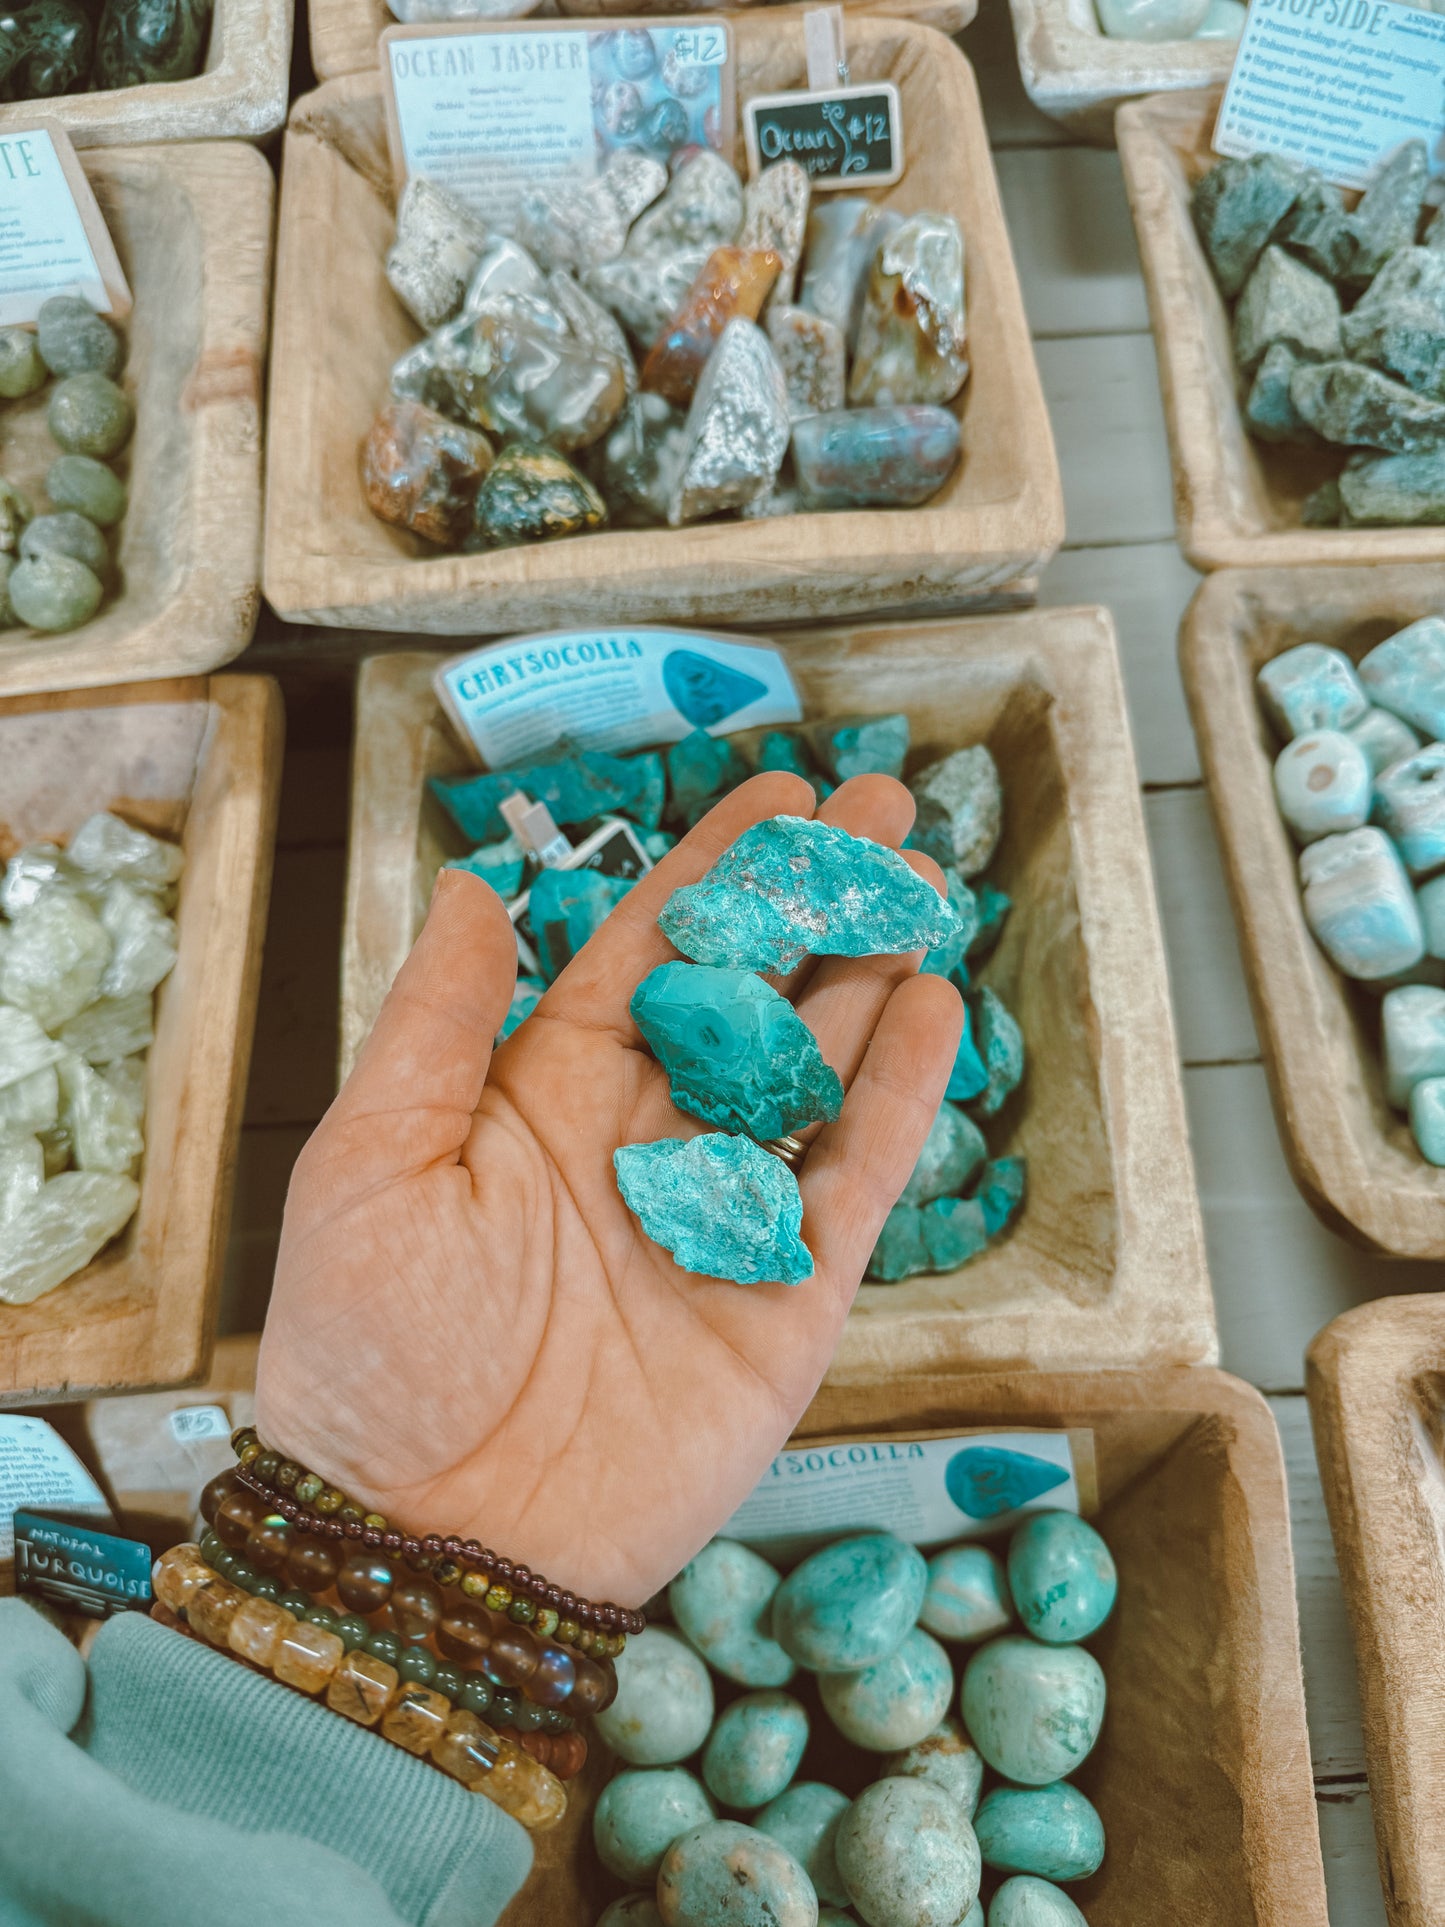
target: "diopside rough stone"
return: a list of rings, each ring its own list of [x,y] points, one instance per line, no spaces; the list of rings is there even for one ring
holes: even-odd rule
[[[1272,346],[1283,342],[1302,360],[1332,360],[1342,355],[1340,302],[1333,285],[1276,245],[1265,248],[1240,296],[1233,319],[1235,357],[1243,372],[1252,374]]]
[[[1344,349],[1353,358],[1378,366],[1417,392],[1438,400],[1445,394],[1445,254],[1422,247],[1402,248],[1385,263],[1342,325]]]
[[[813,1274],[813,1259],[801,1239],[802,1203],[796,1179],[786,1165],[746,1137],[713,1132],[688,1140],[674,1138],[622,1147],[614,1155],[614,1168],[625,1203],[638,1217],[648,1237],[669,1251],[683,1269],[741,1284],[767,1282],[797,1285]]]
[[[1254,264],[1307,183],[1303,169],[1273,154],[1263,153],[1244,160],[1224,159],[1199,180],[1193,191],[1191,209],[1195,226],[1223,294],[1231,297],[1241,290]]]
[[[1329,441],[1350,445],[1364,445],[1400,455],[1438,449],[1445,444],[1445,403],[1429,400],[1377,370],[1350,361],[1340,360],[1299,366],[1290,380],[1290,398],[1304,421]]]

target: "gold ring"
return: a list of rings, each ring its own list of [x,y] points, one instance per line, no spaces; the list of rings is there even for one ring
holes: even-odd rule
[[[790,1134],[774,1140],[766,1141],[763,1148],[777,1157],[791,1170],[795,1171],[806,1156],[808,1147],[795,1136]]]

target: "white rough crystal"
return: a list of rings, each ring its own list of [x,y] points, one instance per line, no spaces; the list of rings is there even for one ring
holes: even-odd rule
[[[131,1178],[100,1172],[71,1171],[52,1178],[6,1226],[6,1236],[0,1243],[0,1299],[11,1304],[27,1304],[66,1281],[85,1266],[129,1222],[139,1202],[139,1188]]]
[[[73,835],[65,853],[70,864],[79,870],[108,880],[119,877],[131,882],[170,885],[180,877],[184,859],[180,847],[132,826],[107,811],[93,814]]]
[[[0,1087],[0,1133],[18,1132],[29,1135],[52,1129],[57,1123],[59,1111],[59,1088],[56,1068],[52,1065]]]
[[[96,998],[111,955],[111,940],[93,910],[81,898],[58,892],[47,892],[11,926],[10,939],[0,963],[0,998],[31,1013],[45,1029],[52,1031],[80,1012]]]
[[[171,972],[177,958],[177,937],[175,921],[163,913],[150,895],[119,879],[108,885],[99,908],[100,921],[113,942],[112,956],[100,986],[103,997],[120,998],[152,991]]]
[[[57,883],[76,883],[78,876],[65,861],[63,852],[53,844],[41,843],[24,847],[8,860],[0,885],[0,911],[13,919],[35,905],[44,890]]]
[[[0,1003],[0,1088],[29,1077],[38,1071],[57,1063],[64,1054],[64,1046],[49,1037],[30,1012]]]
[[[148,1084],[148,1071],[145,1055],[140,1053],[120,1059],[103,1067],[101,1074],[109,1085],[126,1099],[143,1118]]]
[[[0,1229],[15,1221],[38,1195],[45,1181],[44,1148],[37,1136],[0,1133]]]
[[[80,1169],[131,1175],[144,1150],[140,1111],[128,1099],[82,1059],[71,1054],[58,1067],[61,1099],[60,1122],[71,1138],[73,1163]]]
[[[99,1000],[61,1026],[57,1033],[59,1043],[96,1066],[106,1065],[148,1049],[153,1040],[153,1011],[151,993],[144,992],[123,998]]]

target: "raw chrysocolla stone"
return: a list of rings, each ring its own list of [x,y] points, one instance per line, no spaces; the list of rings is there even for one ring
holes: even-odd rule
[[[625,333],[613,315],[589,294],[569,273],[555,271],[547,277],[546,294],[566,322],[575,340],[598,353],[612,356],[623,368],[625,394],[630,398],[638,388],[637,370]]]
[[[1364,981],[1378,981],[1414,968],[1424,956],[1424,937],[1417,902],[1398,853],[1382,830],[1371,825],[1308,845],[1300,856],[1305,920],[1327,955],[1345,975]]]
[[[425,177],[412,177],[404,187],[398,204],[395,237],[385,261],[385,273],[394,293],[423,330],[432,331],[453,316],[461,306],[488,241],[487,225],[465,204],[440,185]]]
[[[483,879],[505,900],[515,897],[521,890],[526,864],[526,852],[518,837],[510,834],[503,839],[477,848],[466,856],[449,860],[445,867],[464,870]]]
[[[1393,839],[1407,870],[1416,880],[1426,878],[1445,866],[1445,744],[1436,742],[1425,747],[1382,772],[1374,784],[1374,818]]]
[[[711,1133],[688,1140],[675,1138],[622,1147],[614,1154],[614,1167],[622,1196],[650,1239],[669,1251],[682,1269],[742,1284],[770,1282],[797,1285],[813,1275],[813,1258],[801,1240],[802,1203],[796,1179],[786,1165],[745,1137]]]
[[[643,388],[660,394],[679,407],[689,406],[703,368],[725,327],[736,317],[755,321],[776,278],[782,260],[770,250],[746,250],[732,245],[715,249],[643,364],[639,377]]]
[[[864,1276],[872,1282],[894,1283],[917,1274],[951,1272],[986,1250],[989,1239],[981,1204],[973,1199],[946,1197],[921,1205],[897,1204],[888,1214]]]
[[[1344,277],[1347,285],[1362,289],[1374,278],[1392,254],[1413,244],[1430,175],[1425,142],[1413,139],[1400,146],[1376,173],[1348,220],[1355,243]]]
[[[1278,732],[1287,739],[1318,730],[1343,730],[1365,717],[1370,703],[1352,662],[1343,652],[1317,644],[1301,644],[1280,653],[1262,666],[1255,680],[1261,706]]]
[[[987,1165],[974,1196],[981,1207],[988,1236],[995,1239],[1015,1218],[1022,1206],[1026,1190],[1026,1160],[1019,1156],[992,1161]]]
[[[111,573],[111,558],[104,536],[94,523],[75,511],[63,510],[36,516],[27,526],[21,538],[20,561],[31,560],[54,554],[66,555],[82,563],[100,580],[105,581]]]
[[[6,592],[13,614],[19,622],[44,632],[59,633],[78,627],[95,614],[103,598],[104,585],[91,569],[69,556],[55,551],[17,562],[7,577]]]
[[[771,307],[793,301],[797,276],[806,237],[811,188],[805,168],[788,158],[764,168],[745,188],[745,214],[738,244],[744,248],[773,250],[782,262],[777,280],[768,300]]]
[[[112,941],[112,953],[100,986],[102,998],[122,998],[153,991],[173,969],[177,956],[177,932],[174,920],[160,909],[153,895],[117,878],[108,885],[99,905],[99,920]]]
[[[846,347],[841,331],[830,321],[807,310],[773,303],[769,306],[765,322],[768,337],[784,377],[790,418],[795,422],[805,417],[843,409],[846,395]]]
[[[972,1102],[988,1088],[989,1072],[978,1046],[973,1009],[965,1003],[963,1026],[954,1062],[946,1087],[945,1098],[952,1102]]]
[[[534,934],[538,958],[547,981],[552,983],[633,887],[634,879],[609,876],[590,869],[544,869],[531,889],[527,915]]]
[[[1294,351],[1283,341],[1270,346],[1260,362],[1245,402],[1245,414],[1252,434],[1259,440],[1281,443],[1315,443],[1316,437],[1295,408],[1290,389],[1291,380],[1300,363]]]
[[[150,993],[138,993],[128,997],[112,999],[103,998],[91,1004],[59,1027],[57,1037],[60,1043],[96,1066],[106,1066],[126,1059],[149,1048],[153,1040],[153,1016],[152,999]]]
[[[1348,445],[1363,445],[1398,454],[1410,454],[1439,449],[1445,442],[1445,403],[1428,400],[1378,370],[1342,360],[1299,366],[1290,380],[1290,398],[1303,420],[1327,440]]]
[[[958,1196],[987,1159],[987,1147],[981,1130],[965,1113],[946,1101],[940,1107],[909,1180],[900,1195],[899,1203],[906,1206],[922,1205],[942,1196]]]
[[[725,737],[713,737],[705,729],[696,729],[666,750],[669,819],[690,827],[720,796],[739,785],[749,774],[748,766],[736,747]]]
[[[602,526],[607,520],[606,503],[584,476],[553,449],[519,442],[503,451],[476,494],[474,532],[482,543],[500,547],[576,534]]]
[[[1316,272],[1335,282],[1341,276],[1354,250],[1355,243],[1339,188],[1323,180],[1314,170],[1307,170],[1306,182],[1277,231],[1277,239]]]
[[[1337,360],[1342,352],[1340,302],[1333,285],[1277,246],[1265,248],[1240,296],[1234,313],[1233,336],[1235,359],[1245,374],[1252,374],[1272,346],[1281,342],[1303,361]]]
[[[931,498],[957,466],[961,445],[960,422],[949,410],[928,404],[841,409],[794,422],[792,444],[803,506],[817,509],[915,506]]]
[[[1419,247],[1406,247],[1390,258],[1345,320],[1342,332],[1345,352],[1353,358],[1380,367],[1417,392],[1437,400],[1445,396],[1445,254]]]
[[[1372,783],[1370,768],[1363,751],[1340,731],[1322,731],[1294,738],[1277,757],[1273,772],[1274,793],[1281,816],[1301,843],[1363,826],[1370,814]]]
[[[639,984],[628,1009],[669,1079],[674,1104],[707,1123],[766,1142],[838,1117],[844,1093],[838,1075],[824,1061],[812,1032],[786,999],[753,972],[676,962],[659,965]]]
[[[509,833],[500,809],[502,800],[520,790],[535,802],[545,803],[555,822],[562,826],[574,825],[616,811],[652,830],[660,823],[665,791],[663,761],[655,752],[620,758],[599,750],[565,751],[545,760],[503,771],[470,776],[430,778],[429,787],[463,835],[476,845],[499,842]]]
[[[27,328],[12,326],[0,328],[0,399],[20,399],[33,393],[44,386],[49,374],[40,356],[34,332]]]
[[[1230,298],[1239,292],[1261,253],[1307,183],[1303,169],[1273,154],[1257,154],[1245,160],[1224,159],[1197,182],[1190,201],[1193,221],[1221,291]]]
[[[52,464],[46,476],[45,491],[56,509],[74,509],[99,527],[110,528],[123,519],[129,495],[125,486],[109,467],[91,457],[75,455],[62,455]]]
[[[184,859],[180,846],[154,836],[109,812],[98,812],[87,818],[70,840],[64,854],[67,865],[91,878],[107,882],[116,879],[159,890],[169,889],[180,877]]]
[[[139,1188],[130,1177],[106,1173],[73,1171],[52,1177],[28,1204],[23,1204],[0,1242],[0,1300],[12,1304],[27,1304],[83,1269],[107,1243],[121,1231],[133,1215],[139,1200]]]
[[[951,868],[944,871],[948,902],[958,914],[959,927],[943,944],[927,952],[920,965],[920,973],[944,976],[966,989],[969,977],[966,960],[978,934],[980,917],[978,898],[957,872]]]
[[[124,360],[124,344],[117,330],[81,296],[59,295],[44,301],[37,317],[35,342],[41,358],[51,373],[59,377],[89,371],[115,377]]]
[[[499,296],[487,301],[443,351],[441,365],[457,415],[491,434],[543,441],[564,453],[586,446],[606,431],[627,398],[624,365],[614,356],[576,339],[550,304],[528,296]]]
[[[32,1014],[45,1029],[53,1031],[95,1000],[111,956],[112,942],[94,911],[78,897],[55,893],[47,894],[10,927],[7,944],[0,956],[0,998]]]
[[[976,1044],[986,1073],[986,1083],[976,1100],[976,1109],[984,1118],[995,1115],[1022,1080],[1025,1066],[1024,1043],[1020,1027],[992,988],[983,987],[974,1007]]]
[[[1340,521],[1340,509],[1348,518],[1348,526],[1425,526],[1445,523],[1445,449],[1437,448],[1413,455],[1358,454],[1348,462],[1336,486],[1337,510],[1319,525]]]
[[[756,766],[758,772],[786,772],[798,775],[816,786],[819,780],[817,768],[809,747],[801,732],[794,730],[771,730],[764,735],[759,745]]]
[[[546,986],[542,979],[523,974],[518,976],[515,989],[496,1041],[500,1043],[512,1035],[516,1030],[534,1011],[545,992]]]
[[[898,712],[882,715],[849,715],[813,726],[809,733],[811,746],[824,770],[839,783],[857,775],[875,773],[901,779],[910,741],[910,728],[907,716]]]
[[[976,932],[969,942],[966,955],[972,960],[980,960],[987,956],[997,944],[1012,907],[1008,894],[983,879],[974,888],[974,902],[978,920]]]
[[[899,213],[860,197],[830,194],[813,204],[808,220],[800,305],[829,320],[842,331],[850,354],[856,343],[870,269],[882,242],[903,223]]]
[[[925,851],[946,869],[956,867],[966,880],[985,869],[995,854],[1002,831],[1003,793],[997,766],[986,746],[979,745],[955,752],[922,770],[909,785],[918,809],[908,846]]]
[[[59,381],[52,390],[47,407],[47,425],[52,437],[63,451],[107,459],[117,454],[129,439],[134,425],[134,410],[124,391],[108,377],[96,372],[82,372]]]
[[[1148,42],[1160,42],[1192,38],[1204,21],[1210,0],[1095,0],[1100,23],[1106,36]]]
[[[1366,654],[1358,665],[1360,682],[1373,703],[1388,710],[1433,739],[1445,738],[1445,618],[1426,617],[1395,633]]]
[[[673,527],[752,501],[772,485],[787,449],[790,429],[786,389],[782,374],[762,331],[752,322],[740,317],[729,322],[702,372],[687,419],[680,468],[667,518]]]
[[[822,822],[783,815],[755,824],[743,833],[699,882],[675,890],[658,918],[660,929],[681,952],[699,962],[778,972],[790,971],[806,954],[857,956],[927,950],[944,941],[957,924],[957,913],[895,851]]]
[[[178,81],[194,77],[202,68],[211,20],[211,0],[106,0],[97,35],[93,76],[96,88],[109,89]]]
[[[637,519],[665,523],[684,451],[686,417],[658,394],[638,393],[631,398],[603,443],[596,471],[602,490],[616,519]]]
[[[131,1176],[144,1150],[141,1114],[120,1089],[79,1058],[69,1054],[59,1065],[60,1106],[59,1121],[72,1145],[72,1158],[76,1168]]]
[[[482,433],[413,401],[392,401],[379,412],[361,451],[361,481],[369,507],[380,519],[443,546],[455,546],[470,528],[478,488],[494,462],[493,446]]]
[[[947,403],[967,381],[963,238],[952,216],[919,213],[906,220],[883,241],[870,270],[849,385],[849,400],[856,404]]]

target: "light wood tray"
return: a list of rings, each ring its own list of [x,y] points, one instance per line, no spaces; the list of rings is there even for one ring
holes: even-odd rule
[[[116,551],[122,583],[90,623],[56,636],[24,628],[0,630],[0,696],[111,684],[120,680],[205,672],[235,658],[251,639],[259,608],[261,525],[261,391],[268,309],[273,190],[270,171],[260,154],[242,144],[203,144],[93,150],[81,155],[134,294],[134,310],[124,324],[128,355],[122,380],[136,408],[136,432],[118,464],[131,492]],[[0,471],[40,503],[46,469],[59,453],[44,424],[49,390],[0,412]]]
[[[1325,642],[1356,658],[1417,617],[1440,612],[1445,590],[1439,570],[1397,568],[1228,572],[1206,581],[1186,613],[1180,640],[1181,665],[1229,884],[1255,1021],[1285,1152],[1301,1192],[1332,1229],[1387,1256],[1445,1259],[1445,1172],[1428,1165],[1416,1150],[1405,1118],[1386,1104],[1378,1036],[1378,997],[1344,980],[1318,948],[1303,918],[1295,845],[1276,810],[1271,771],[1280,746],[1257,704],[1253,679],[1261,664],[1299,642]]]
[[[814,514],[668,530],[612,531],[471,556],[444,555],[371,515],[357,481],[358,448],[386,394],[391,365],[418,337],[384,279],[383,260],[394,226],[378,76],[368,73],[329,83],[297,104],[287,133],[279,231],[267,481],[265,595],[288,620],[436,635],[495,633],[579,622],[798,620],[977,600],[1034,575],[1062,540],[1063,512],[1057,465],[972,72],[959,50],[928,27],[859,15],[849,25],[852,79],[893,78],[899,86],[915,164],[882,198],[906,210],[935,205],[958,216],[968,261],[971,377],[960,399],[965,459],[934,501],[918,509]],[[804,63],[801,22],[754,12],[736,20],[740,98],[802,84]]]
[[[1342,453],[1261,444],[1246,435],[1231,347],[1229,313],[1194,230],[1189,210],[1189,188],[1216,160],[1209,146],[1221,95],[1215,90],[1154,96],[1119,108],[1117,136],[1148,295],[1171,453],[1178,539],[1196,568],[1445,561],[1445,527],[1339,529],[1303,527],[1299,514],[1306,495],[1339,469]]]
[[[1093,142],[1113,144],[1115,111],[1124,101],[1144,95],[1221,85],[1233,67],[1234,43],[1187,40],[1154,43],[1109,37],[1100,30],[1094,0],[1010,0],[1020,70],[1026,92],[1036,107]]]
[[[1423,1295],[1378,1300],[1338,1317],[1315,1338],[1307,1355],[1307,1387],[1317,1455],[1352,1632],[1362,1707],[1366,1762],[1386,1913],[1393,1927],[1434,1927],[1445,1918],[1445,1835],[1440,1824],[1439,1780],[1445,1719],[1445,1540],[1445,1297]]]
[[[1112,627],[1101,609],[800,633],[785,644],[809,717],[901,709],[912,718],[916,766],[955,747],[987,740],[1003,771],[1006,834],[992,872],[1016,904],[986,975],[1021,1021],[1030,1055],[1025,1085],[989,1133],[994,1152],[1028,1156],[1030,1197],[1014,1235],[958,1273],[861,1289],[831,1370],[848,1381],[951,1365],[1055,1367],[1214,1360],[1217,1341],[1186,1131],[1165,969]],[[391,655],[365,662],[359,684],[342,980],[342,1071],[348,1067],[421,923],[439,862],[462,848],[424,788],[426,776],[468,768],[431,691],[436,655]]]
[[[0,1404],[181,1382],[200,1373],[207,1360],[230,1209],[235,1150],[248,1067],[271,865],[281,758],[282,721],[279,691],[269,679],[237,676],[166,681],[0,702],[0,860],[28,840],[65,840],[94,810],[110,808],[157,834],[181,840],[185,856],[178,910],[179,960],[157,995],[156,1035],[150,1054],[140,1206],[129,1227],[84,1272],[27,1307],[0,1306]]]
[[[0,105],[0,132],[45,118],[65,126],[76,148],[117,146],[145,142],[211,139],[262,140],[283,126],[289,94],[294,0],[215,0],[205,68],[192,79]]]

